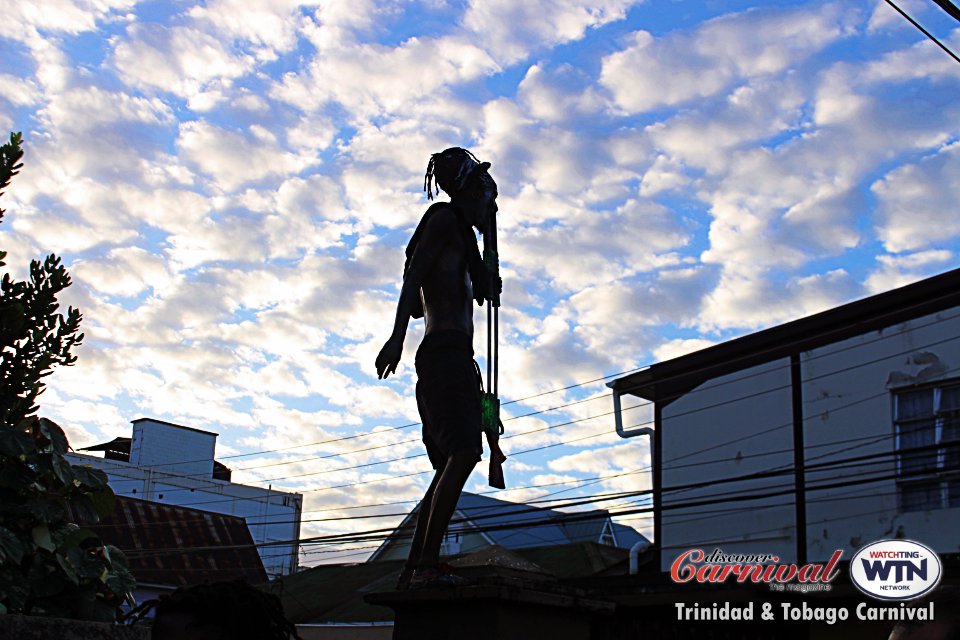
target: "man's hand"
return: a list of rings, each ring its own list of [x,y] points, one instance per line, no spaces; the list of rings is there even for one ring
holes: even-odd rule
[[[474,287],[474,298],[476,299],[478,306],[483,306],[484,302],[498,298],[502,294],[503,286],[503,279],[498,275],[487,280],[480,282],[478,287]]]
[[[376,367],[379,379],[384,379],[388,377],[390,373],[394,373],[398,365],[401,358],[403,343],[402,337],[399,340],[392,336],[384,345],[376,359]]]

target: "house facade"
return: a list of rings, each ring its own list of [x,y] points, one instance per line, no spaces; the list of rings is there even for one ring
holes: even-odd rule
[[[627,549],[647,538],[630,527],[614,522],[606,510],[573,513],[509,502],[463,491],[442,543],[441,556],[450,556],[473,553],[495,545],[512,550],[590,542]],[[419,508],[419,504],[401,523],[394,532],[369,558],[367,562],[399,560],[407,558]]]
[[[654,428],[620,434],[650,436],[652,453],[654,536],[660,570],[666,572],[676,557],[691,547],[730,553],[770,553],[784,562],[824,562],[838,549],[848,558],[864,544],[886,538],[906,538],[921,542],[941,553],[956,553],[960,511],[960,312],[960,274],[957,270],[664,362],[610,383],[618,408],[620,396],[633,395],[653,404]]]
[[[257,547],[266,573],[271,579],[297,571],[299,547],[298,542],[302,508],[302,494],[281,491],[231,482],[229,469],[214,459],[217,434],[159,420],[143,418],[133,421],[132,438],[121,437],[83,450],[103,453],[104,457],[80,453],[71,453],[66,456],[72,464],[86,464],[103,471],[108,475],[110,487],[118,495],[160,504],[184,507],[243,518]]]

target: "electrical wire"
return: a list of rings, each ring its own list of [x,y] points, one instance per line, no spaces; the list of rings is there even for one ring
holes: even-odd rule
[[[919,349],[928,348],[957,340],[960,336],[954,336],[922,345],[912,345],[909,349],[896,353],[888,354],[868,361],[829,371],[819,375],[806,378],[803,382],[807,383],[855,370],[861,367],[879,363],[901,355],[912,353]],[[782,385],[699,407],[672,415],[671,418],[683,417],[711,409],[760,396],[765,394],[790,389],[793,383],[787,383]],[[375,482],[381,482],[391,478],[402,478],[429,473],[429,470],[415,474],[409,474],[353,483],[305,490],[301,493],[310,493],[350,487]],[[306,474],[301,474],[302,476],[336,472],[415,458],[424,457],[425,453],[411,456],[384,461],[364,464],[355,466]],[[611,411],[606,413],[557,424],[514,435],[516,437],[551,429],[610,415],[615,412]],[[577,441],[573,440],[513,453],[513,455],[518,455],[546,449]],[[229,502],[234,498],[227,498],[193,503],[192,507]],[[196,489],[169,482],[175,487],[164,492],[189,491]],[[885,396],[889,392],[885,391],[853,403],[855,404],[881,396]],[[759,432],[743,437],[741,441],[762,435],[771,430]],[[642,403],[621,410],[625,412],[651,403]],[[272,482],[290,477],[291,476],[263,480],[267,482]],[[775,428],[786,428],[792,425],[792,421]],[[581,439],[587,439],[600,436],[601,432]],[[629,427],[633,428],[647,424],[653,424],[652,421]],[[832,351],[818,357],[837,354]],[[766,370],[760,373],[767,373]]]
[[[721,503],[760,499],[796,494],[795,482],[704,494],[691,500],[665,504],[660,507],[661,511],[678,510]],[[935,451],[960,445],[960,439],[941,443],[849,457],[805,466],[806,470],[834,470],[844,472],[856,466],[873,465],[885,458],[926,451]],[[808,483],[805,489],[807,493],[871,483],[891,479],[900,480],[930,475],[927,470],[883,474],[882,470],[873,472],[842,473]],[[558,523],[557,517],[542,518],[543,509],[520,506],[506,514],[499,510],[494,513],[451,519],[450,533],[467,531],[454,527],[466,522],[474,524],[478,521],[530,512],[536,515],[533,519],[485,526],[472,529],[487,532],[520,527],[554,525]],[[261,547],[295,544],[310,544],[383,539],[399,532],[393,528],[303,538],[296,540],[264,542],[253,546]],[[699,488],[710,488],[720,485],[787,476],[795,471],[791,468],[787,468],[739,475],[667,487],[660,490],[661,494]],[[597,511],[563,514],[562,522],[570,522],[597,519]],[[652,512],[654,506],[606,512],[612,517]],[[638,496],[655,494],[653,488],[622,494]],[[942,466],[940,472],[959,471],[960,467]],[[579,504],[594,504],[600,500],[588,499]],[[150,550],[150,553],[169,550]],[[566,506],[577,506],[572,501]],[[184,551],[180,548],[168,551]]]
[[[672,463],[698,455],[709,452],[737,443],[741,443],[745,441],[791,427],[793,424],[792,418],[790,421],[743,436],[719,443],[663,461],[662,469],[671,470],[689,467],[690,466],[702,466],[716,462],[718,461],[701,461],[684,465],[673,465]],[[804,417],[804,422],[811,421],[823,417],[829,413],[835,414],[840,411],[854,407],[869,401],[888,396],[888,391],[884,391],[851,401],[842,405],[836,406],[817,414],[808,415]],[[601,481],[650,471],[651,467],[648,466],[637,469],[608,476],[604,476],[597,478],[589,478],[583,480],[594,480]],[[547,483],[516,488],[516,490],[535,488],[542,488],[548,486],[555,486],[565,484],[569,484],[569,482],[560,482],[558,483]],[[828,443],[822,443],[818,445],[811,445],[811,449],[815,446],[832,446],[835,444],[845,443],[847,441],[837,441]],[[251,526],[258,525],[272,524],[273,523],[251,522]],[[608,432],[604,431],[587,437],[596,437]],[[650,423],[641,423],[636,425],[631,425],[631,429],[637,427]],[[783,453],[789,450],[779,450],[772,453]],[[264,516],[246,516],[249,518],[266,517]],[[755,455],[768,455],[768,452],[763,452]],[[390,478],[382,478],[375,481],[383,481]],[[279,523],[291,523],[294,521],[282,521]],[[960,368],[946,372],[960,371]],[[929,345],[924,345],[917,348],[924,348]],[[361,506],[348,507],[351,508],[360,508]],[[221,502],[219,501],[211,501],[208,503]],[[194,503],[194,505],[205,504],[203,503]],[[322,508],[317,511],[327,511]],[[527,450],[528,453],[534,450]],[[867,438],[872,438],[875,436],[870,436]],[[892,435],[883,437],[892,437]],[[421,473],[429,473],[425,471]]]
[[[419,421],[397,427],[381,428],[377,430],[324,441],[282,448],[222,456],[220,460],[261,454],[265,454],[338,442],[366,436],[378,435],[396,430],[409,428],[421,424]],[[502,403],[502,406],[524,401],[538,397],[587,385],[613,377],[622,376],[648,368],[651,365],[645,365],[619,373],[613,374],[536,394]],[[942,295],[929,298],[920,303],[904,306],[876,316],[879,318],[890,317],[902,311],[919,308],[933,301],[946,299],[954,295],[951,291]],[[832,355],[895,336],[897,334],[888,334],[854,345],[850,345],[819,355],[809,360]],[[750,353],[751,356],[771,353],[776,350],[780,350],[785,346],[797,345],[807,341],[811,337],[807,335],[790,342]],[[517,416],[505,419],[507,421],[553,410],[606,396],[605,394],[546,409],[522,416]],[[944,318],[938,318],[928,323],[911,327],[915,330],[955,319],[957,315]],[[151,466],[155,469],[161,467],[208,461],[209,458],[199,460],[170,462]],[[767,373],[765,370],[722,382],[720,386]],[[836,334],[838,330],[828,330],[819,333],[820,338]],[[667,382],[682,376],[682,374],[661,378],[660,382]],[[746,355],[730,359],[729,364],[745,360]],[[699,392],[694,390],[686,394]],[[336,455],[347,455],[351,452],[345,453]],[[788,364],[781,368],[788,368]]]
[[[887,3],[911,23],[915,27],[919,30],[942,49],[956,61],[960,64],[960,58],[952,51],[932,34],[928,31],[891,0],[886,0]]]
[[[817,376],[806,379],[805,382],[812,381],[823,377],[827,377],[839,373],[851,370],[860,366],[864,366],[868,364],[873,364],[898,355],[902,355],[911,352],[917,348],[926,348],[947,342],[953,340],[953,337],[943,340],[913,348],[898,354],[891,354],[878,359],[857,365],[853,365],[844,369],[836,370]],[[575,423],[584,421],[613,414],[613,411],[608,413],[592,416],[578,420],[566,422],[537,429],[509,436],[505,436],[504,439],[521,436]],[[773,391],[786,389],[790,387],[789,383],[778,387],[777,387],[753,394],[749,396],[741,396],[728,401],[725,403],[716,403],[711,405],[707,405],[689,413],[691,413],[717,407],[732,402],[758,396],[764,393]],[[888,334],[885,336],[881,336],[871,341],[863,342],[853,345],[849,345],[841,349],[823,353],[816,357],[824,357],[831,356],[849,349],[858,348],[870,343],[897,335],[895,334]],[[727,384],[752,377],[769,373],[770,370],[765,370],[760,372],[756,372],[745,376],[725,381],[721,384]],[[920,325],[914,328],[915,330],[929,326],[933,324],[953,319],[953,317],[936,320],[925,325]],[[181,487],[178,489],[172,489],[171,492],[180,490],[195,491],[196,487]],[[296,476],[287,476],[266,480],[262,482],[271,482]],[[624,411],[651,404],[652,403],[641,403],[641,405],[636,405],[622,410]],[[163,472],[157,472],[162,474],[179,478],[188,477],[178,474],[166,474]],[[409,457],[390,460],[384,462],[390,462],[411,458]],[[532,415],[550,410],[548,409],[526,415]],[[324,457],[332,457],[336,455],[347,455],[345,454],[332,454],[329,456],[321,456]],[[328,473],[333,471],[323,471],[318,473]],[[421,457],[426,454],[421,454],[421,456],[411,456],[414,457]],[[389,444],[381,446],[396,446]],[[346,469],[355,468],[359,467],[349,467]],[[300,474],[303,476],[311,474]],[[682,415],[688,415],[685,413],[677,416]],[[714,388],[722,385],[716,385]],[[587,399],[596,399],[596,397]],[[370,463],[371,466],[376,463]],[[813,357],[808,360],[813,360]],[[785,367],[777,367],[780,368],[787,368]],[[124,474],[117,474],[122,476]]]
[[[949,0],[931,0],[935,3],[940,7],[947,13],[956,20],[960,22],[960,9]]]

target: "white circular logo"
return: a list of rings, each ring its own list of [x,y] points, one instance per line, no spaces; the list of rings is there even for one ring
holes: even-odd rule
[[[909,600],[922,596],[934,588],[941,579],[942,567],[939,556],[931,549],[919,543],[907,540],[881,540],[867,545],[858,550],[850,562],[850,576],[854,585],[867,595],[882,600]]]

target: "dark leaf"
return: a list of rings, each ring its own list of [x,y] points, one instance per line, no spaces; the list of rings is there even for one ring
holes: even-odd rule
[[[50,527],[46,524],[40,524],[32,528],[32,538],[35,545],[40,548],[50,552],[54,551],[56,547],[51,536]]]
[[[56,553],[56,559],[66,578],[74,585],[79,585],[80,581],[80,576],[64,554],[60,553]]]
[[[59,552],[65,553],[70,547],[78,547],[85,541],[91,539],[96,539],[96,535],[88,529],[82,528],[73,523],[67,523],[52,530],[52,538]]]
[[[52,464],[53,470],[56,476],[64,486],[72,487],[76,478],[73,470],[73,466],[60,454],[53,454]]]
[[[100,517],[94,501],[86,494],[79,493],[70,498],[69,502],[70,508],[73,515],[77,522],[87,524],[94,524],[100,521]]]
[[[114,493],[110,488],[105,486],[101,490],[92,492],[87,494],[92,503],[99,518],[103,518],[108,516],[114,511],[116,504],[116,498]]]
[[[98,580],[106,569],[104,561],[94,552],[76,547],[67,550],[66,559],[74,568],[79,576],[84,579],[93,580]]]
[[[25,546],[15,534],[7,528],[0,526],[0,563],[5,562],[9,559],[18,564],[21,562],[25,550]]]
[[[63,518],[66,513],[63,502],[59,499],[50,497],[40,497],[29,500],[25,506],[28,512],[42,522],[50,523],[55,522]]]
[[[34,446],[32,440],[27,434],[5,426],[0,426],[0,454],[12,457],[17,457],[32,451]]]
[[[87,488],[95,490],[102,489],[108,485],[108,480],[107,476],[103,471],[91,467],[87,465],[74,464],[72,470],[74,477],[80,482],[81,486]]]
[[[44,417],[39,419],[41,433],[50,441],[54,452],[61,455],[67,453],[68,449],[68,440],[62,428],[54,422]]]

